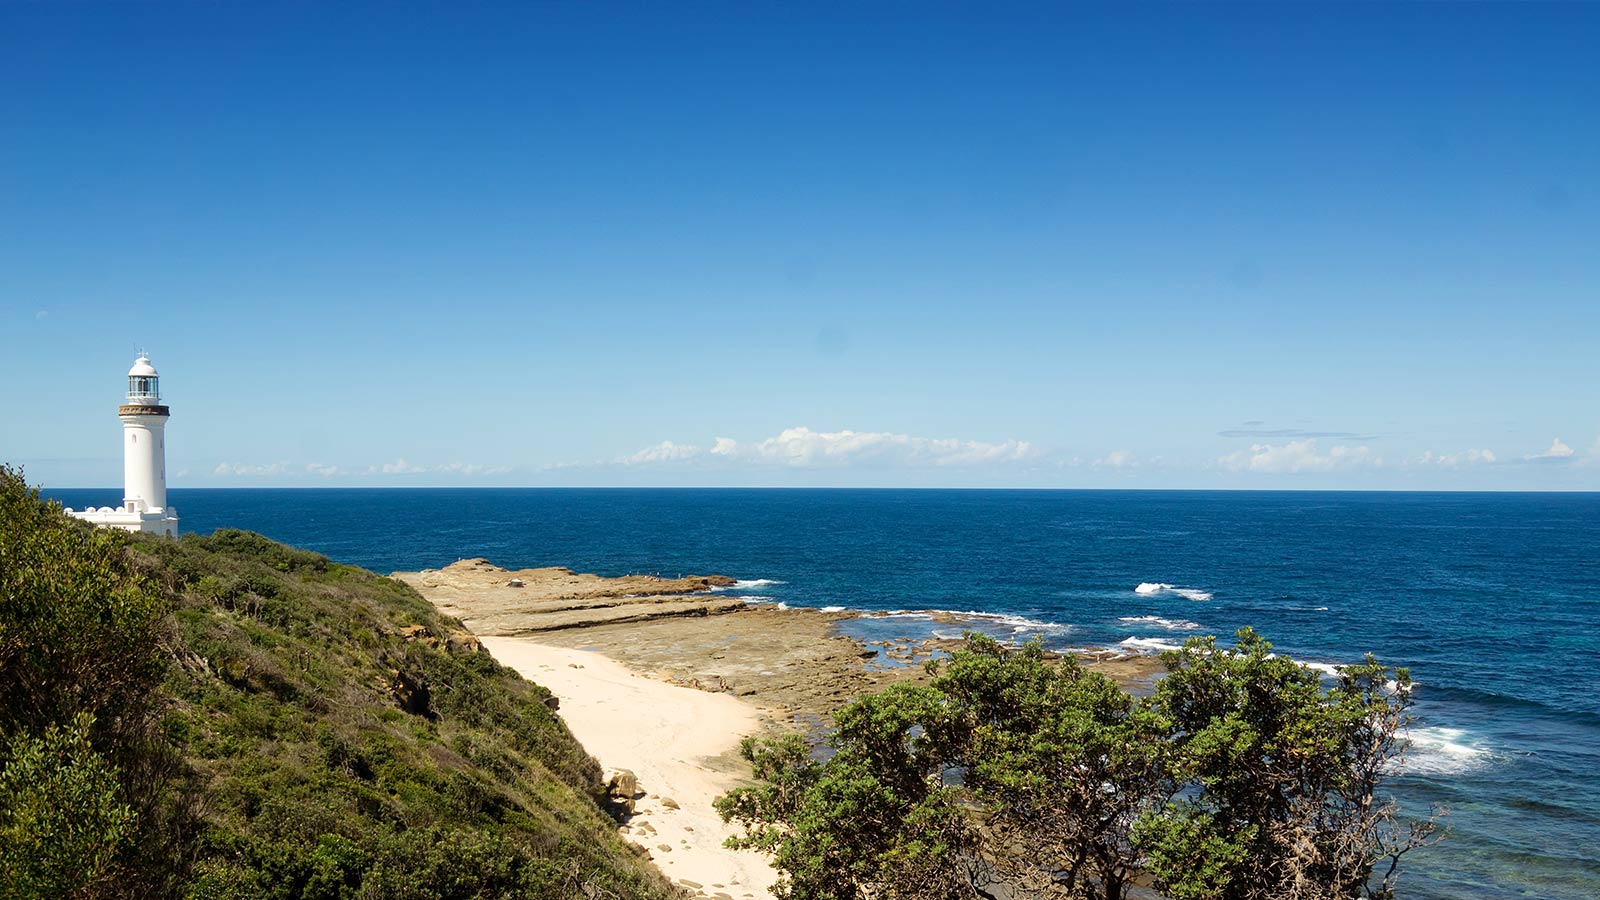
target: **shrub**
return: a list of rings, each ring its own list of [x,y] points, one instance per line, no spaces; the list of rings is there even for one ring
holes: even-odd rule
[[[823,760],[797,736],[744,742],[741,749],[757,781],[716,801],[721,816],[746,828],[728,845],[770,851],[782,876],[776,890],[782,900],[938,900],[1015,895],[1120,900],[1142,871],[1175,900],[1390,897],[1400,857],[1430,837],[1432,822],[1397,824],[1394,806],[1376,796],[1409,706],[1409,677],[1369,658],[1325,690],[1314,672],[1270,653],[1267,643],[1245,628],[1235,649],[1219,649],[1213,638],[1195,639],[1163,658],[1170,670],[1151,699],[1137,701],[1107,679],[1068,660],[1050,661],[1038,643],[1011,650],[982,635],[969,635],[927,688],[902,685],[858,699],[837,713]],[[1391,864],[1375,881],[1374,867],[1382,860]]]
[[[12,736],[0,757],[0,898],[60,898],[79,894],[109,877],[115,859],[133,833],[137,815],[122,799],[115,769],[89,743],[94,717],[83,712],[66,727],[48,725],[38,737],[26,734]]]

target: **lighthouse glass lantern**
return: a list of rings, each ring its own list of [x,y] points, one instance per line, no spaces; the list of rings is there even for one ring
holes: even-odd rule
[[[128,388],[126,399],[127,405],[159,405],[160,401],[159,390],[159,377],[149,365],[146,359],[145,364],[141,366],[136,364],[135,371],[144,368],[150,369],[150,374],[130,374],[128,378]]]

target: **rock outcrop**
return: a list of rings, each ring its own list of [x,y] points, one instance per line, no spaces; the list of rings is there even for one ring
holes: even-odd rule
[[[624,819],[636,812],[636,801],[642,796],[635,773],[629,769],[620,768],[606,770],[602,777],[602,782],[613,809]]]
[[[457,562],[440,569],[396,573],[392,576],[412,586],[444,612],[463,620],[475,635],[513,636],[669,618],[720,615],[747,607],[742,599],[712,592],[713,588],[732,586],[736,580],[725,576],[684,576],[669,578],[651,575],[630,575],[610,578],[554,567],[510,571],[480,557]]]

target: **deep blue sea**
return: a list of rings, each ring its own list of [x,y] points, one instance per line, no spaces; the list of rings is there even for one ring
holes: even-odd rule
[[[742,578],[741,592],[794,606],[839,606],[875,610],[945,609],[989,613],[994,631],[1042,637],[1054,647],[1099,645],[1151,651],[1194,634],[1226,635],[1249,624],[1297,659],[1330,664],[1357,661],[1366,651],[1410,668],[1419,685],[1408,770],[1393,784],[1406,809],[1450,808],[1448,839],[1411,857],[1400,895],[1415,898],[1600,898],[1600,494],[1545,494],[859,490],[371,490],[172,490],[185,532],[237,526],[382,572],[437,566],[479,555],[508,567],[559,565],[601,573],[720,573]],[[115,503],[120,490],[48,492],[68,506]],[[913,629],[934,625],[910,614],[891,621]]]

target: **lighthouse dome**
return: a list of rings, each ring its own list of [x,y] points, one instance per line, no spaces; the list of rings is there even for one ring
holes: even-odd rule
[[[149,357],[141,354],[130,369],[128,373],[128,377],[140,376],[151,377],[158,376],[157,372],[150,363]]]

